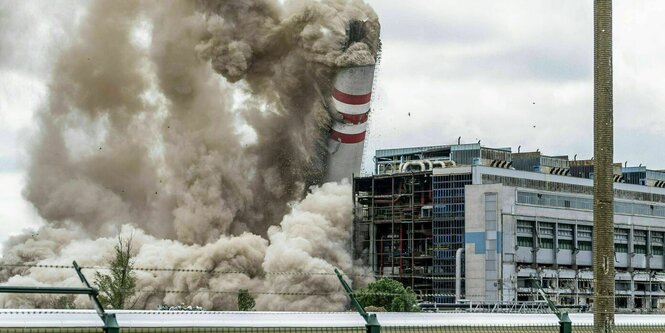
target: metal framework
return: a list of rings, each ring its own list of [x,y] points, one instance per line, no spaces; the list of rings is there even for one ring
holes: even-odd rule
[[[412,172],[382,177],[365,178],[362,182],[358,178],[354,179],[356,212],[355,236],[355,248],[358,254],[377,276],[388,276],[397,280],[421,295],[433,294],[433,260],[431,172],[425,172]],[[455,277],[453,269],[451,277]]]

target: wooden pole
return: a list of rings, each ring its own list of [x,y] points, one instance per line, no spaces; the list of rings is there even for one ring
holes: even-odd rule
[[[614,239],[613,206],[614,193],[613,188],[613,85],[612,62],[612,0],[594,0],[594,214],[593,251],[594,297],[593,307],[594,317],[594,333],[605,333],[612,332],[614,323],[615,299]]]

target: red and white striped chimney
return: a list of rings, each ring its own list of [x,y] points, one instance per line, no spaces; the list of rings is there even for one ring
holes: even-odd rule
[[[371,96],[375,65],[341,68],[333,80],[331,113],[333,114],[333,123],[328,147],[329,151],[328,166],[324,181],[339,181],[344,178],[349,178],[354,174],[358,175],[360,170],[368,117],[370,110]]]

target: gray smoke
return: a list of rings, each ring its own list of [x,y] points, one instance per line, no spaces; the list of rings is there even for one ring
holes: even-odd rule
[[[334,275],[277,275],[274,271],[316,271],[329,273],[338,266],[348,274],[361,271],[349,254],[352,214],[349,183],[317,185],[325,168],[324,146],[331,120],[320,99],[330,90],[332,77],[339,66],[373,64],[379,45],[379,21],[371,8],[360,0],[292,1],[280,6],[278,1],[248,1],[150,2],[92,1],[76,35],[55,62],[47,105],[38,113],[39,132],[32,143],[27,184],[23,193],[48,223],[36,233],[17,236],[6,242],[1,264],[69,264],[73,259],[85,266],[105,266],[118,236],[134,236],[137,266],[209,269],[242,272],[234,274],[139,272],[137,308],[152,308],[161,303],[187,303],[211,309],[235,309],[238,288],[269,292],[327,293],[341,290]],[[325,296],[257,295],[257,309],[340,310],[345,303],[344,294]],[[16,285],[81,285],[73,272],[18,267],[0,269],[0,281]],[[48,307],[50,297],[0,295],[0,304],[5,307]],[[365,38],[345,48],[346,28],[351,20],[365,20]],[[165,293],[164,290],[184,290],[190,293]],[[88,306],[84,298],[77,298],[79,306]]]

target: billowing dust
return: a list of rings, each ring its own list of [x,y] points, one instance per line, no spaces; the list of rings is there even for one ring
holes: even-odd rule
[[[280,1],[100,1],[91,2],[77,32],[55,62],[48,100],[37,116],[39,130],[31,144],[28,180],[23,193],[47,223],[40,230],[11,238],[6,244],[0,264],[70,264],[74,259],[84,266],[107,266],[118,236],[133,237],[137,267],[190,268],[239,272],[231,274],[138,271],[136,308],[155,309],[158,304],[189,304],[211,309],[236,309],[236,292],[242,288],[266,293],[255,295],[258,310],[342,310],[346,301],[335,275],[269,274],[273,272],[328,272],[339,266],[346,274],[362,271],[350,254],[352,215],[351,187],[347,182],[319,184],[327,162],[325,148],[331,118],[321,102],[338,67],[373,64],[379,45],[379,23],[374,11],[360,0]],[[0,282],[10,285],[81,286],[72,270],[15,267],[0,269]],[[0,307],[47,307],[53,296],[0,295]],[[364,21],[365,38],[346,47],[346,29],[352,20]],[[77,307],[90,307],[84,296],[76,298]]]

